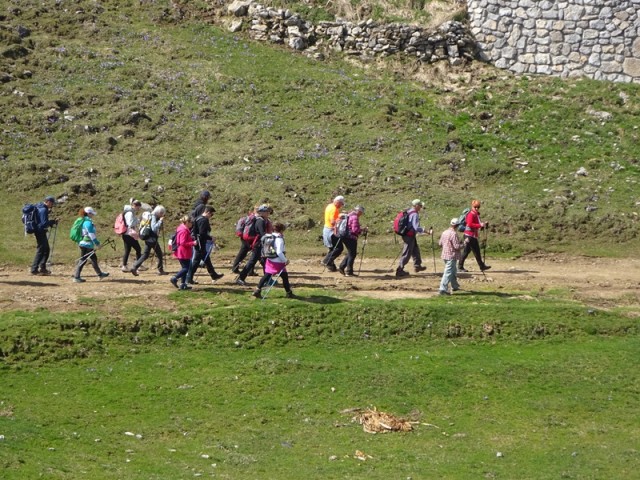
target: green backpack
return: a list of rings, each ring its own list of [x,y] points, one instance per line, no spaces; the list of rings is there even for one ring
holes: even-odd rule
[[[78,217],[74,222],[71,228],[70,233],[70,239],[76,243],[78,243],[83,239],[83,235],[82,228],[84,221],[84,217]]]

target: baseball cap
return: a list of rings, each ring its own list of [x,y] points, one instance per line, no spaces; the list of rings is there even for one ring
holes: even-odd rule
[[[411,202],[412,206],[424,206],[424,203],[419,199],[415,199]]]
[[[460,223],[458,219],[459,218],[452,218],[450,222],[450,225],[455,226],[459,225]]]
[[[85,206],[84,211],[87,215],[97,215],[97,212],[91,207],[86,207]]]
[[[54,204],[56,203],[55,197],[54,197],[50,195],[48,196],[46,196],[44,200],[46,202],[50,202]]]
[[[271,208],[270,206],[266,204],[263,204],[259,206],[257,210],[258,213],[262,213],[271,212]]]

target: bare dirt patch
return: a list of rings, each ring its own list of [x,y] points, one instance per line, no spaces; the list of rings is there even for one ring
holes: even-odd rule
[[[459,275],[462,290],[455,295],[467,295],[476,291],[491,292],[505,296],[531,297],[538,294],[553,295],[573,299],[598,308],[628,307],[633,315],[640,315],[640,259],[610,259],[541,254],[528,256],[515,260],[491,260],[492,269],[483,275],[471,261],[466,263],[471,272]],[[0,268],[0,311],[45,309],[55,312],[84,310],[94,308],[104,311],[120,311],[123,303],[171,310],[176,307],[168,295],[176,291],[169,282],[169,276],[158,276],[153,269],[140,273],[139,278],[120,271],[115,267],[104,266],[111,275],[100,281],[87,267],[85,284],[72,283],[72,267],[68,265],[53,265],[51,276],[33,276],[27,270],[10,267]],[[293,288],[304,296],[303,287],[331,289],[353,297],[362,296],[388,300],[429,298],[438,294],[440,275],[434,274],[431,262],[427,271],[401,278],[394,277],[394,267],[389,259],[364,259],[359,277],[348,277],[324,271],[317,258],[310,260],[293,260],[289,268]],[[235,276],[229,272],[226,262],[220,261],[218,269],[227,275],[214,284],[203,271],[199,273],[194,291],[203,290],[214,292],[246,291],[248,302],[251,289],[234,285]],[[172,259],[168,261],[168,272],[174,272],[177,265]],[[251,286],[257,285],[258,277],[248,277]],[[436,259],[437,274],[442,272],[442,263]],[[356,268],[361,264],[357,259]]]

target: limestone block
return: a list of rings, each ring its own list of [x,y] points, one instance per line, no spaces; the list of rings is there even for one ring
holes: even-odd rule
[[[565,13],[563,17],[567,20],[578,21],[584,16],[585,12],[585,8],[581,6],[577,5],[571,5],[564,10]]]
[[[603,62],[601,66],[601,71],[605,73],[621,73],[623,70],[623,65],[617,62]]]
[[[640,58],[626,58],[623,64],[623,69],[624,73],[636,79],[640,79]]]

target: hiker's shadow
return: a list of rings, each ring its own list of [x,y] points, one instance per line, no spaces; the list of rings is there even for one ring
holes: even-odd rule
[[[2,280],[0,282],[8,285],[12,285],[24,287],[54,287],[59,285],[57,283],[53,283],[42,281],[6,281]]]

